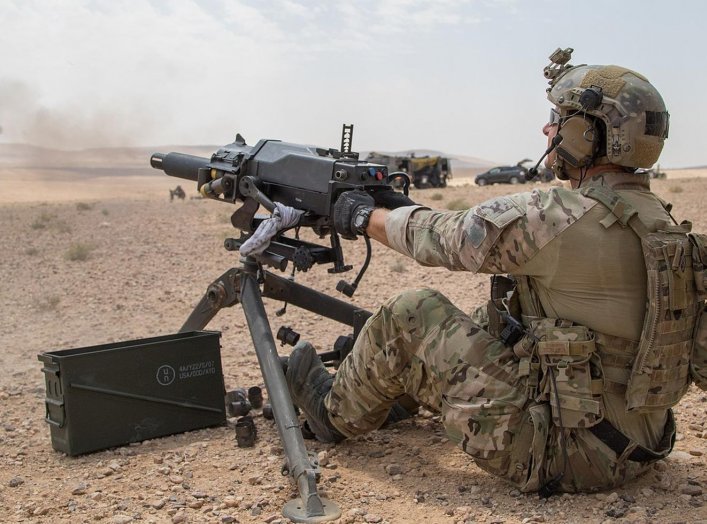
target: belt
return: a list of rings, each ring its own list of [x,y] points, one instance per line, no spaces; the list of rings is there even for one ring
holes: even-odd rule
[[[672,410],[668,410],[668,417],[663,436],[658,446],[659,451],[654,451],[639,445],[627,456],[628,460],[643,463],[648,463],[657,461],[667,456],[672,449],[675,441],[675,424]],[[587,429],[617,454],[620,457],[632,441],[604,418],[602,421]]]

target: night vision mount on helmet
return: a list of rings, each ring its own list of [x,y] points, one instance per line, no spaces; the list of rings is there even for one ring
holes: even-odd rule
[[[566,163],[573,167],[587,167],[603,164],[613,164],[630,168],[649,168],[658,160],[669,131],[669,115],[661,95],[645,77],[634,71],[614,65],[583,65],[574,66],[569,63],[573,49],[569,48],[562,50],[558,48],[550,57],[551,63],[544,68],[544,76],[549,79],[548,99],[557,106],[561,116],[558,133],[564,138],[557,148],[556,172],[562,171]]]

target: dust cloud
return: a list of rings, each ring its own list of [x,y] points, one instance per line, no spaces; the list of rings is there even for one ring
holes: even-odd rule
[[[91,104],[70,103],[57,107],[51,106],[32,86],[20,81],[5,78],[0,80],[0,133],[4,143],[20,143],[62,150],[71,150],[101,147],[128,147],[137,145],[148,132],[156,128],[157,122],[139,102],[127,100],[112,100],[97,93]]]

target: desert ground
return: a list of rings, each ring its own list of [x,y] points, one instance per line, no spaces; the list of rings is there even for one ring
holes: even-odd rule
[[[285,523],[279,511],[295,492],[293,484],[279,473],[284,457],[274,424],[256,413],[258,438],[253,448],[236,447],[233,418],[225,426],[195,431],[71,458],[52,449],[45,413],[45,383],[37,353],[173,333],[178,330],[211,281],[239,262],[234,254],[222,249],[224,237],[237,236],[228,219],[233,209],[225,204],[195,198],[195,188],[183,182],[188,198],[170,203],[168,189],[181,182],[156,173],[97,174],[10,167],[0,169],[0,319],[0,399],[3,405],[0,427],[0,522],[148,522]],[[448,442],[438,418],[427,413],[380,431],[333,446],[307,440],[307,447],[322,459],[321,491],[342,508],[341,523],[458,523],[611,522],[654,523],[707,522],[707,394],[693,387],[675,411],[680,428],[674,452],[640,478],[617,490],[591,495],[562,495],[542,500],[536,495],[525,495],[480,470],[464,453]],[[400,255],[375,246],[372,263],[353,301],[370,310],[405,287],[424,286],[436,287],[467,312],[487,300],[489,277],[421,267]],[[263,384],[242,311],[236,307],[221,311],[208,327],[222,332],[222,364],[227,389]],[[707,179],[700,173],[668,171],[668,179],[652,181],[656,193],[673,203],[677,220],[692,219],[696,231],[707,231]],[[439,209],[467,206],[519,189],[513,186],[475,187],[469,177],[457,176],[451,188],[413,191],[412,199]],[[312,314],[289,308],[284,318],[273,315],[280,303],[266,301],[273,329],[289,324],[320,348],[327,349],[347,329]],[[298,275],[298,282],[335,295],[336,276],[319,267]],[[364,242],[344,242],[347,259],[357,270],[363,260]],[[521,189],[547,187],[533,183]]]

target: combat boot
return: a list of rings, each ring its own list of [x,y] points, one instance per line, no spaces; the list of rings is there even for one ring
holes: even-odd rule
[[[307,342],[299,342],[293,350],[288,360],[286,376],[289,391],[293,401],[305,414],[309,427],[319,441],[326,442],[338,442],[346,438],[331,424],[324,402],[326,396],[332,387],[334,376],[329,373],[312,345]]]

